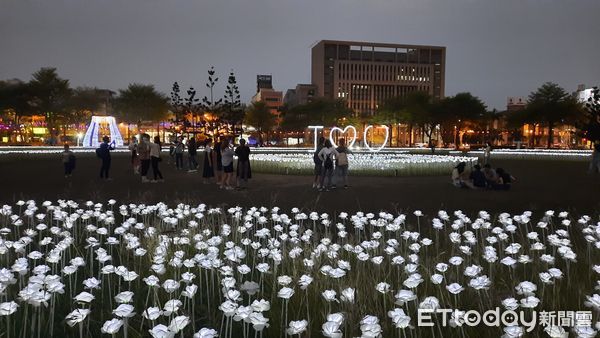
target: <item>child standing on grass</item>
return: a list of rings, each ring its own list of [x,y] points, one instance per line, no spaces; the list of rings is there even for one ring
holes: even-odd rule
[[[64,172],[65,178],[71,177],[72,176],[72,172],[75,167],[75,163],[76,159],[74,154],[70,149],[69,145],[65,143],[64,147],[64,151],[62,153],[62,161],[64,168]]]

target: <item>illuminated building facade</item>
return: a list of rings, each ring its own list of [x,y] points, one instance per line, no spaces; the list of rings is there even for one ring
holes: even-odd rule
[[[317,96],[333,99],[343,99],[347,101],[349,107],[359,114],[373,114],[382,103],[393,97],[403,96],[410,92],[423,91],[438,99],[443,98],[445,89],[445,67],[446,47],[435,46],[394,44],[344,41],[322,40],[312,47],[312,84],[317,87]]]

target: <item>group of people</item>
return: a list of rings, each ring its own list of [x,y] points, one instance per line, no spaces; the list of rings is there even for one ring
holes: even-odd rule
[[[246,188],[251,175],[250,150],[244,139],[240,139],[238,146],[234,145],[231,138],[223,137],[214,142],[209,138],[204,140],[203,149],[204,154],[202,176],[204,184],[208,184],[214,177],[220,189],[232,190]],[[339,183],[348,189],[349,150],[343,138],[338,140],[339,145],[335,148],[330,140],[321,137],[313,154],[314,168],[314,176],[313,187],[321,191],[329,191],[336,188]],[[157,135],[152,142],[148,134],[143,133],[139,137],[133,137],[129,145],[134,174],[140,174],[142,183],[165,182],[159,166],[162,161],[162,143]],[[461,161],[452,171],[452,184],[458,188],[508,190],[516,179],[502,168],[493,168],[487,162],[483,168],[478,164],[474,165],[470,171],[466,170],[467,164]],[[195,137],[190,137],[187,141],[181,135],[170,148],[169,155],[177,170],[184,170],[184,155],[187,151],[188,173],[197,172],[199,166],[197,158],[199,146]],[[115,149],[114,140],[111,144],[109,136],[104,136],[101,144],[96,150],[96,155],[101,160],[100,179],[110,180],[109,174],[111,165],[111,151]],[[75,167],[76,159],[68,144],[65,144],[62,156],[65,177],[70,177]],[[238,158],[235,178],[234,174],[234,155]],[[147,175],[152,167],[152,179]]]
[[[142,183],[146,183],[151,182],[151,183],[164,182],[164,178],[159,168],[159,163],[162,162],[161,154],[162,148],[162,144],[159,136],[155,136],[153,142],[149,141],[152,139],[148,134],[144,133],[140,135],[139,141],[137,137],[133,137],[129,145],[129,149],[131,152],[131,161],[134,173],[140,175]],[[152,169],[153,178],[151,180],[148,176],[150,166]]]
[[[474,165],[471,171],[466,171],[466,162],[461,162],[453,169],[451,179],[454,186],[461,188],[480,189],[509,190],[512,184],[516,179],[502,168],[492,168],[490,164],[486,163],[483,168],[478,164]]]
[[[318,141],[316,149],[313,155],[314,169],[314,176],[313,187],[321,191],[329,191],[336,188],[338,182],[342,183],[344,188],[348,188],[348,170],[349,166],[348,155],[351,153],[346,144],[343,138],[338,141],[339,147],[334,147],[331,141],[321,137]]]
[[[208,184],[214,177],[220,189],[230,190],[247,188],[248,182],[252,175],[250,161],[250,155],[251,151],[244,139],[240,139],[238,145],[234,146],[231,138],[223,137],[213,144],[213,140],[209,138],[204,141],[204,156],[202,176],[204,184]],[[137,137],[132,137],[128,147],[130,154],[130,159],[134,174],[141,175],[141,183],[153,183],[164,182],[164,178],[159,166],[163,159],[162,154],[162,144],[158,135],[151,141],[150,135],[144,133]],[[198,143],[193,136],[186,141],[184,137],[179,137],[170,148],[169,153],[171,161],[178,170],[184,170],[184,155],[187,150],[188,173],[197,172],[199,166],[197,157],[198,151]],[[100,171],[100,180],[111,180],[109,175],[112,161],[111,151],[115,149],[115,143],[110,141],[109,136],[104,136],[100,145],[95,151],[97,157],[101,160]],[[76,162],[76,158],[69,145],[65,144],[61,155],[65,178],[71,177]],[[237,156],[236,174],[234,178],[234,156]],[[152,168],[152,176],[148,176]]]
[[[251,177],[250,155],[251,151],[244,139],[239,139],[239,145],[234,146],[230,138],[226,137],[219,139],[213,146],[213,140],[209,138],[205,140],[204,149],[204,163],[202,176],[205,184],[209,183],[214,176],[220,189],[230,190],[247,188],[248,181]],[[236,172],[236,180],[233,175],[234,169],[234,156],[238,157]]]
[[[251,177],[251,171],[249,158],[250,150],[244,139],[240,139],[238,147],[234,147],[230,138],[224,137],[213,144],[213,140],[209,138],[204,141],[204,159],[202,175],[204,183],[208,184],[214,176],[219,188],[229,190],[246,188],[248,181]],[[159,169],[159,164],[162,160],[161,154],[162,145],[158,136],[154,137],[154,142],[150,143],[150,135],[142,134],[138,142],[138,137],[132,137],[129,147],[131,154],[131,161],[134,172],[141,175],[143,183],[150,182],[164,182],[163,176]],[[169,150],[170,162],[174,163],[176,170],[185,170],[184,157],[187,151],[187,173],[197,172],[199,165],[197,157],[198,151],[198,142],[194,136],[186,140],[182,135],[175,140]],[[234,155],[238,157],[236,181],[234,183]],[[153,179],[148,178],[150,164],[153,171]]]

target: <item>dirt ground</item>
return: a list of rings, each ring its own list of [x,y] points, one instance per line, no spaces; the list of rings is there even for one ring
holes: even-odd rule
[[[440,209],[474,212],[484,210],[496,213],[502,212],[543,211],[548,209],[567,210],[591,214],[600,210],[600,175],[587,175],[587,162],[505,160],[492,163],[506,169],[518,179],[511,191],[480,191],[457,189],[450,184],[449,176],[405,177],[350,177],[351,188],[320,193],[311,188],[312,178],[308,176],[291,176],[255,174],[246,191],[231,191],[219,190],[215,184],[202,184],[201,172],[191,173],[176,170],[172,164],[161,162],[161,169],[166,179],[164,183],[142,184],[139,176],[133,175],[127,154],[114,154],[111,172],[113,180],[106,182],[98,179],[100,161],[91,154],[79,154],[73,177],[65,180],[59,155],[0,155],[0,175],[2,182],[0,190],[0,203],[12,203],[20,199],[51,200],[63,199],[88,200],[103,202],[113,198],[122,203],[153,203],[162,201],[171,205],[182,202],[194,204],[205,203],[212,206],[278,206],[285,209],[296,207],[323,212],[355,211],[376,212],[380,210],[408,212],[419,209],[431,215]]]

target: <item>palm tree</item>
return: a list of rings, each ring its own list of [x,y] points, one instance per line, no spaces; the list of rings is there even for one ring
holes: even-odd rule
[[[571,95],[555,83],[547,82],[535,91],[530,94],[527,108],[523,111],[526,121],[540,123],[546,126],[548,130],[547,149],[553,145],[553,131],[557,124],[563,124],[575,123],[578,118],[582,115],[582,105]]]
[[[464,93],[459,93],[452,97],[445,98],[441,104],[442,113],[441,114],[447,128],[451,130],[454,128],[453,135],[455,146],[458,147],[462,142],[462,137],[465,127],[474,121],[476,121],[486,114],[486,105],[477,97],[468,92],[462,92]]]

